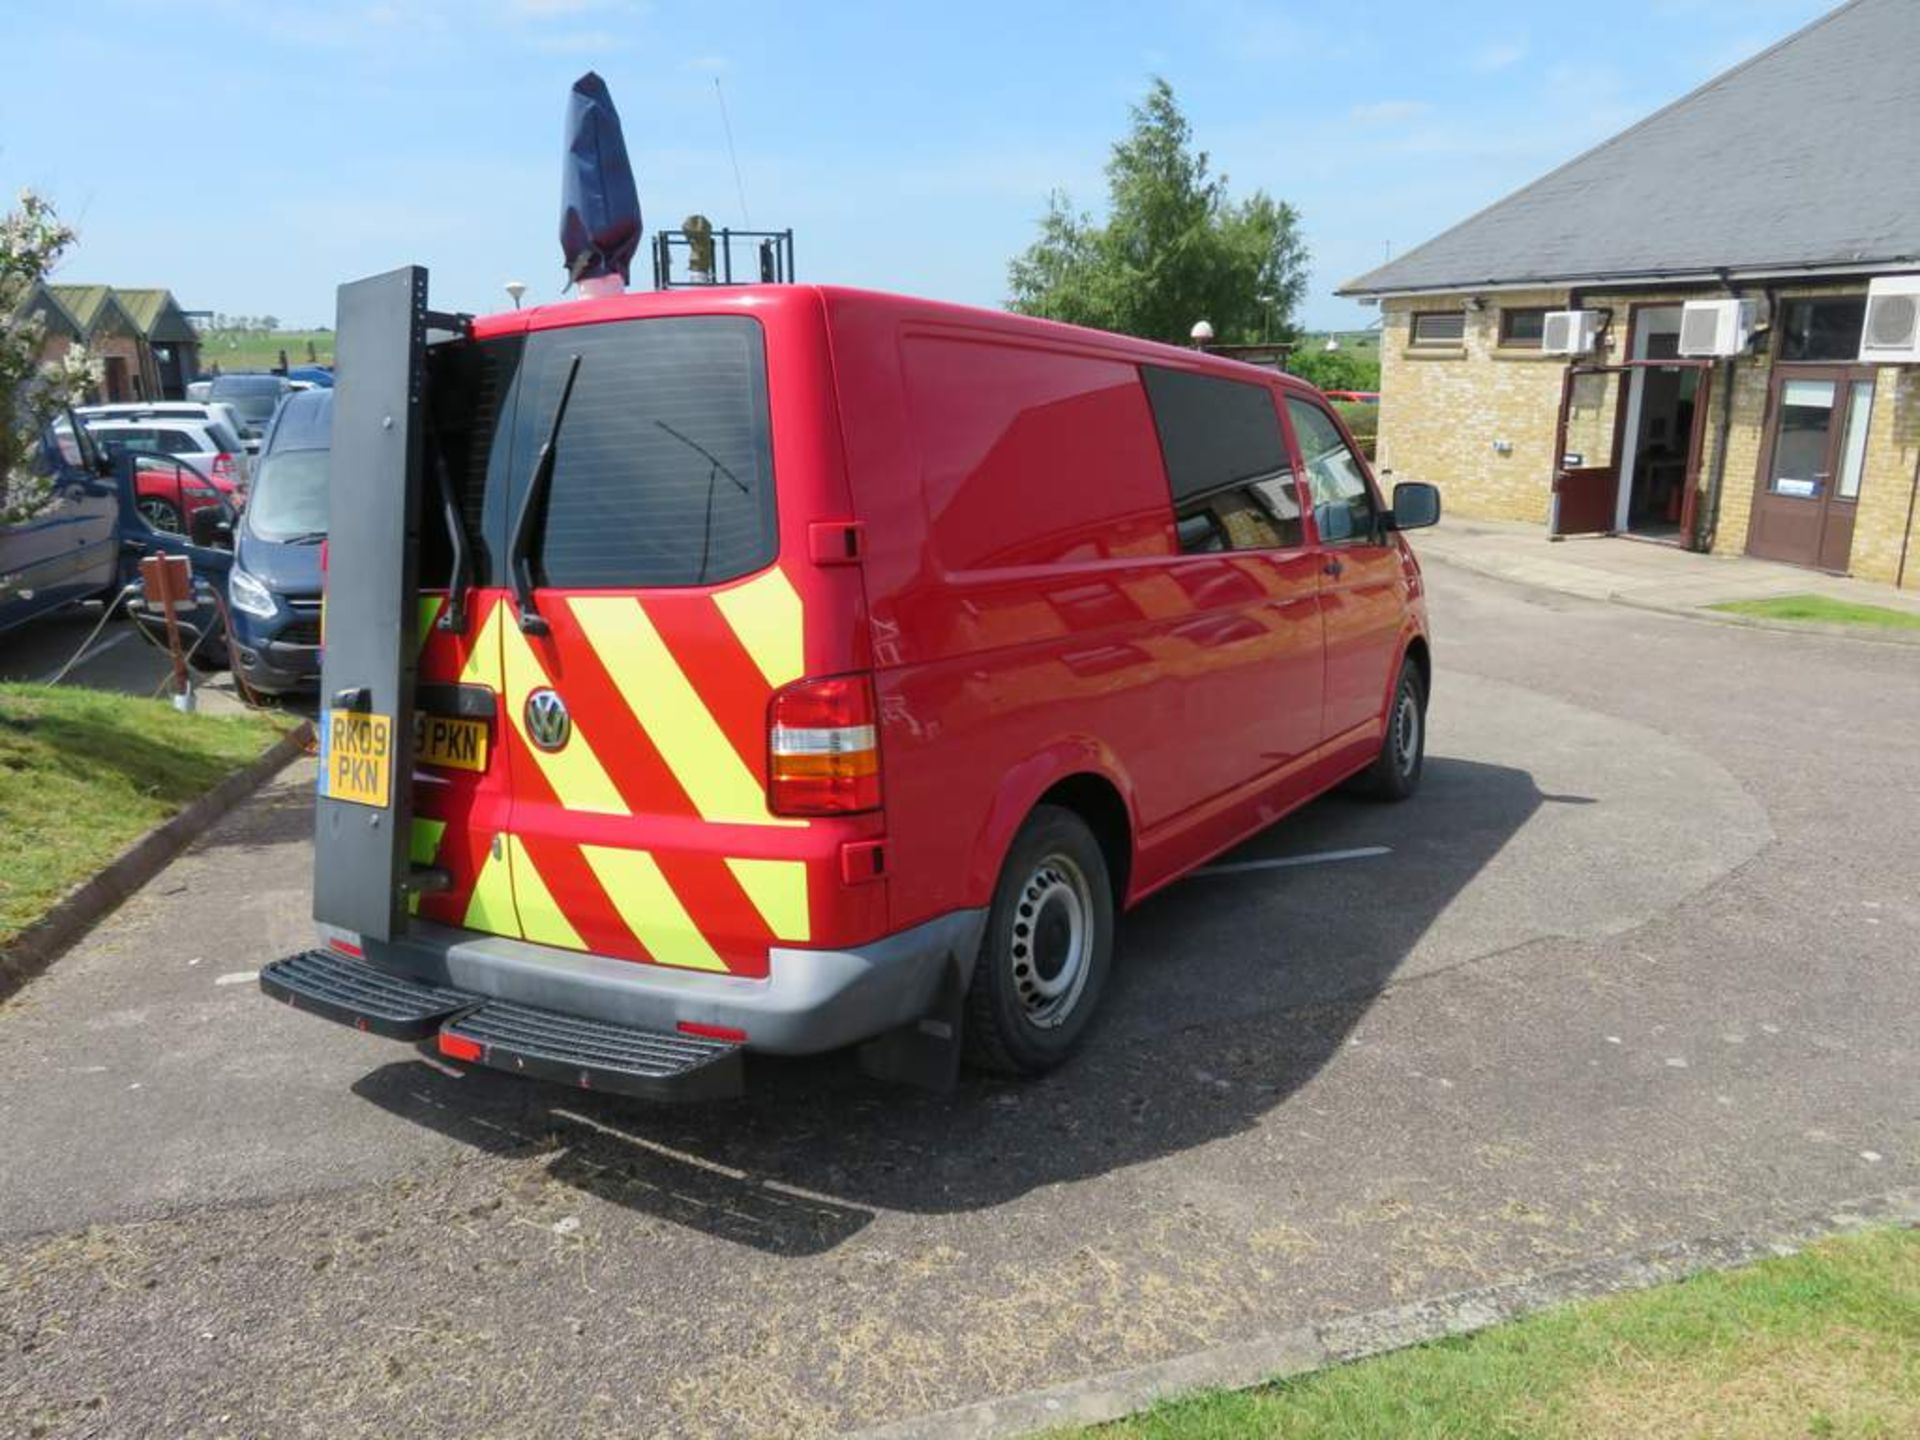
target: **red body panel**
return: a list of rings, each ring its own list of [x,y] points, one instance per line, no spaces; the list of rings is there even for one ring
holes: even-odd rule
[[[551,634],[520,636],[509,596],[478,591],[466,639],[426,632],[421,679],[448,683],[487,667],[500,695],[487,774],[438,773],[415,789],[420,816],[446,826],[438,847],[455,887],[421,901],[422,914],[469,927],[476,880],[497,835],[508,834],[516,921],[480,926],[617,957],[765,975],[770,945],[847,948],[989,898],[1006,847],[1035,802],[1064,778],[1092,775],[1111,786],[1130,822],[1129,899],[1156,888],[1364,765],[1377,748],[1399,658],[1425,625],[1416,567],[1403,541],[1341,547],[1331,576],[1293,447],[1305,542],[1294,549],[1183,555],[1140,364],[1189,369],[1268,386],[1285,425],[1283,397],[1318,395],[1301,382],[1207,356],[1031,320],[854,291],[787,286],[633,295],[498,315],[475,324],[480,337],[651,316],[748,314],[764,329],[779,547],[770,569],[721,586],[535,594]],[[871,671],[879,700],[883,808],[867,814],[783,822],[765,810],[768,699],[784,680]],[[535,754],[515,710],[533,684],[564,695],[576,738],[558,757]],[[644,906],[658,875],[701,938],[691,951]],[[799,627],[790,665],[768,627],[782,616]],[[790,905],[791,865],[804,866],[805,924]],[[841,541],[846,523],[860,525],[860,555],[850,559]]]

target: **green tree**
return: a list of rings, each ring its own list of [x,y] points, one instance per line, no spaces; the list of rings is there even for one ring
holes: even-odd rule
[[[35,461],[44,427],[68,405],[80,402],[94,377],[88,355],[76,345],[54,360],[41,359],[46,325],[39,308],[28,309],[29,296],[75,239],[74,231],[60,222],[51,204],[30,191],[22,191],[17,208],[0,219],[0,523],[22,520],[43,508],[50,492],[50,477],[36,472]]]
[[[1367,359],[1347,349],[1328,351],[1321,342],[1309,340],[1302,343],[1288,358],[1286,370],[1325,390],[1376,391],[1380,388],[1380,368],[1377,359]]]
[[[1132,108],[1130,134],[1115,145],[1106,167],[1110,204],[1103,224],[1076,210],[1063,192],[1052,193],[1035,242],[1009,265],[1010,309],[1028,314],[1170,342],[1185,342],[1196,321],[1207,320],[1223,343],[1284,338],[1306,287],[1307,248],[1299,234],[1297,211],[1259,190],[1238,203],[1229,197],[1227,176],[1210,174],[1208,154],[1193,148],[1191,128],[1166,80],[1155,78],[1143,103]]]

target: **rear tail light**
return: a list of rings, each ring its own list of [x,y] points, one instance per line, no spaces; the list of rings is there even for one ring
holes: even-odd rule
[[[212,476],[216,481],[232,483],[234,466],[231,455],[225,452],[217,454],[212,464]]]
[[[777,815],[847,814],[879,808],[881,795],[876,706],[871,678],[863,675],[796,682],[775,693],[770,706],[769,807]]]

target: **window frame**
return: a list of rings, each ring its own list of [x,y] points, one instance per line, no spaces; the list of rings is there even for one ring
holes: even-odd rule
[[[1497,343],[1500,348],[1539,350],[1543,342],[1545,318],[1555,310],[1554,306],[1502,306],[1500,310]],[[1522,316],[1537,317],[1540,325],[1540,333],[1529,338],[1515,338],[1513,334],[1513,319]]]
[[[1465,348],[1467,310],[1463,306],[1458,308],[1424,310],[1412,312],[1409,322],[1408,345],[1412,349],[1435,350],[1449,350]],[[1420,334],[1422,322],[1441,318],[1456,320],[1460,326],[1458,334],[1447,337],[1424,337]]]
[[[1371,468],[1333,410],[1314,396],[1289,392],[1284,395],[1282,411],[1289,444],[1293,452],[1297,484],[1303,489],[1304,514],[1311,516],[1312,545],[1322,548],[1346,548],[1364,544],[1378,546],[1388,543],[1383,518],[1389,509],[1384,503]],[[1306,460],[1292,412],[1294,402],[1319,412],[1333,425],[1334,431],[1358,467],[1371,518],[1371,524],[1364,530],[1345,537],[1329,538],[1322,534]]]

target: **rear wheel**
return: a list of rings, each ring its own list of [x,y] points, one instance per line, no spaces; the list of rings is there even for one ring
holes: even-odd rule
[[[1357,778],[1357,788],[1364,794],[1383,801],[1399,801],[1409,798],[1418,788],[1423,769],[1424,755],[1426,692],[1420,670],[1411,658],[1403,661],[1388,714],[1387,730],[1374,763]]]
[[[964,1043],[968,1060],[979,1067],[1015,1074],[1040,1074],[1062,1063],[1076,1047],[1102,995],[1112,964],[1115,905],[1105,856],[1087,824],[1071,810],[1044,805],[1035,811],[1014,841],[998,881],[969,994]]]

